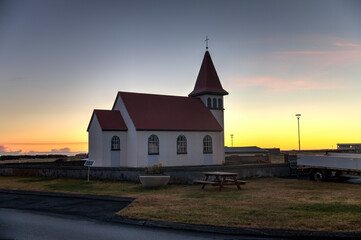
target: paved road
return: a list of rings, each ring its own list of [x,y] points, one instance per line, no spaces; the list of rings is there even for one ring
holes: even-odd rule
[[[19,240],[26,239],[84,239],[88,240],[97,239],[145,239],[149,240],[154,239],[185,239],[189,240],[202,239],[255,239],[259,240],[268,239],[263,237],[253,237],[206,233],[178,230],[173,230],[162,228],[155,228],[125,224],[111,222],[114,213],[127,206],[133,199],[112,199],[104,200],[84,198],[72,198],[65,196],[41,196],[29,194],[0,193],[0,240],[7,239],[15,239]]]
[[[114,214],[130,204],[133,199],[129,198],[116,198],[113,200],[105,200],[86,198],[78,198],[70,197],[66,194],[59,194],[59,196],[45,196],[29,194],[0,193],[0,208],[8,208],[30,210],[55,213],[83,216],[93,219],[106,221],[112,218]]]
[[[176,230],[172,230],[159,228],[153,228],[129,225],[112,223],[86,219],[78,216],[61,215],[57,215],[46,213],[39,213],[31,211],[0,208],[0,239],[15,239],[19,240],[28,239],[36,239],[40,240],[47,239],[57,240],[59,239],[96,240],[103,239],[101,240],[115,239],[120,240],[124,239],[129,240],[159,240],[164,239],[185,240],[202,240],[211,239],[218,240],[220,239],[229,240],[235,239],[260,240],[268,239],[265,238],[224,235]]]

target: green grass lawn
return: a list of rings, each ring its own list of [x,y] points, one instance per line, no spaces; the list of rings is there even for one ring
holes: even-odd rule
[[[249,179],[247,184],[239,192],[235,186],[225,186],[220,193],[216,187],[208,186],[202,191],[199,185],[181,185],[173,184],[157,189],[145,189],[139,184],[115,181],[95,181],[86,182],[86,180],[74,179],[29,178],[21,177],[0,177],[0,188],[11,189],[53,191],[135,197],[135,201],[117,214],[121,216],[137,219],[143,219],[222,226],[256,228],[306,230],[346,231],[361,230],[361,186],[355,184],[328,182],[316,183],[311,181],[303,180],[272,178],[265,178]]]

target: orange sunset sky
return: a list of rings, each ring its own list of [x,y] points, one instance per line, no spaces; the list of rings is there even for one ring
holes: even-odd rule
[[[234,146],[275,147],[285,149],[298,149],[296,112],[302,114],[300,120],[302,149],[336,148],[336,143],[361,143],[361,2],[352,0],[338,1],[334,0],[298,1],[289,0],[269,1],[80,1],[15,1],[0,2],[0,154],[69,153],[88,152],[87,128],[93,109],[111,109],[118,91],[125,91],[186,96],[193,90],[205,49],[204,38],[209,35],[209,50],[224,89],[230,93],[224,99],[225,111],[225,144],[231,146],[230,134],[234,134]]]

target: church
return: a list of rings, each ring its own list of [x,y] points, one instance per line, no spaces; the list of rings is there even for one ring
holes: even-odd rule
[[[88,127],[89,160],[95,160],[94,166],[105,167],[147,167],[160,162],[165,166],[221,165],[225,162],[224,143],[224,106],[223,96],[228,95],[222,86],[208,50],[206,50],[196,82],[194,89],[187,97],[127,92],[118,92],[112,110],[94,110]]]

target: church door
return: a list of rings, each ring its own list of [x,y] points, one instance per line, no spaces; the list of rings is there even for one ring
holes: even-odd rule
[[[119,167],[120,165],[120,151],[111,151],[111,167]]]
[[[113,136],[111,140],[111,152],[110,157],[111,157],[110,161],[111,163],[111,167],[119,167],[120,165],[120,150],[121,152],[120,145],[120,138],[117,136]]]

